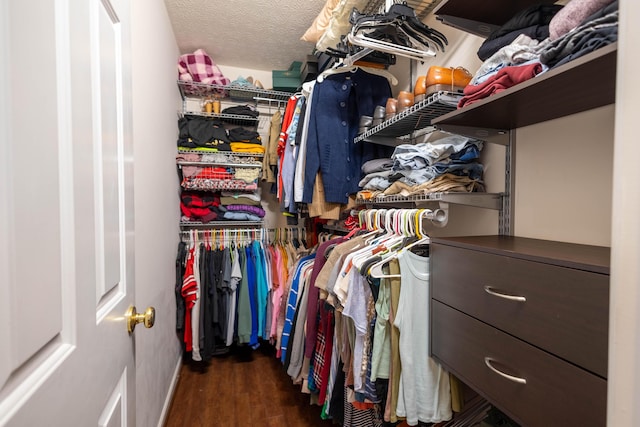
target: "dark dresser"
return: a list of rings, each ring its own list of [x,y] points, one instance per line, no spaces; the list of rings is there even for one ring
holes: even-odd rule
[[[609,248],[508,236],[474,236],[450,238],[433,238],[430,250],[431,280],[431,355],[455,375],[523,426],[556,426],[568,427],[606,426],[606,403],[609,301]]]

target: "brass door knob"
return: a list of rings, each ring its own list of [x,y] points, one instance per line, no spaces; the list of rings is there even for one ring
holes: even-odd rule
[[[138,323],[143,323],[146,328],[150,328],[154,325],[155,319],[155,308],[150,306],[146,309],[144,313],[137,313],[136,307],[132,305],[128,309],[125,315],[127,326],[128,333],[132,333]]]

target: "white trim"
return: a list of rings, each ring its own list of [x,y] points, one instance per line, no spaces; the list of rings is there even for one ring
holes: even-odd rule
[[[165,400],[160,416],[157,427],[163,427],[166,421],[171,404],[175,393],[180,371],[182,366],[182,355],[181,353],[177,360],[173,375]]]
[[[637,142],[637,100],[640,95],[640,88],[637,83],[637,70],[640,65],[640,58],[636,53],[640,37],[640,30],[637,26],[637,21],[640,16],[640,3],[633,1],[621,1],[620,6],[617,63],[615,133],[613,168],[612,226],[611,235],[611,265],[610,288],[608,379],[607,426],[636,426],[640,425],[640,341],[640,267],[637,262],[640,257],[640,226],[638,219],[640,212],[637,183],[640,178],[640,170],[637,165],[640,148]]]
[[[64,342],[75,344],[77,340],[77,323],[75,255],[74,178],[72,108],[71,81],[71,67],[69,7],[69,0],[57,0],[55,7],[56,48],[57,54],[56,70],[57,80],[58,138],[59,185],[60,211],[60,235],[61,289],[62,330],[61,334]]]
[[[96,235],[96,324],[101,323],[126,296],[127,282],[126,219],[124,162],[126,162],[124,150],[124,118],[122,72],[122,26],[111,3],[107,0],[95,1],[91,17],[92,23],[92,52],[96,53],[92,58],[92,93],[94,117],[94,147],[99,149],[94,150],[94,166]],[[116,127],[116,151],[118,168],[117,172],[118,200],[119,281],[113,288],[107,289],[106,277],[105,252],[104,183],[103,166],[101,108],[102,95],[101,88],[101,73],[99,60],[100,54],[100,23],[102,10],[102,6],[111,23],[114,37],[115,77]]]
[[[95,241],[96,292],[96,306],[98,306],[101,298],[104,294],[106,289],[105,278],[104,251],[105,242],[104,231],[104,203],[102,155],[101,91],[100,56],[100,17],[99,2],[91,0],[90,13],[91,77],[92,122],[93,132],[91,144],[93,148],[94,210],[95,221],[94,225]],[[96,310],[96,324],[100,323],[106,310]]]
[[[9,342],[11,313],[10,308],[10,291],[8,285],[11,281],[13,267],[10,256],[13,247],[14,231],[10,223],[13,210],[12,178],[12,146],[11,142],[12,128],[10,100],[12,95],[10,81],[11,77],[10,58],[10,29],[9,6],[8,2],[0,2],[0,157],[0,284],[0,302],[0,341],[5,343]],[[11,373],[11,361],[10,350],[5,344],[0,352],[0,392],[2,391],[5,381]]]
[[[126,197],[125,165],[128,161],[125,157],[125,114],[123,90],[123,71],[122,26],[120,23],[113,7],[107,0],[101,0],[112,20],[115,38],[116,84],[117,129],[118,185],[119,249],[120,258],[119,262],[120,268],[120,281],[118,285],[119,292],[125,295],[128,288],[128,278],[127,274],[128,264],[126,215],[127,213]]]

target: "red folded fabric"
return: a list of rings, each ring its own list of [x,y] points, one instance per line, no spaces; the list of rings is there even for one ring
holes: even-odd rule
[[[496,75],[482,83],[478,85],[467,85],[464,89],[464,95],[460,100],[458,104],[458,109],[500,92],[534,77],[542,71],[542,65],[538,62],[529,64],[517,66],[511,66],[505,67],[498,71]]]
[[[220,199],[217,194],[207,193],[201,193],[188,191],[184,191],[181,195],[180,209],[183,215],[193,220],[199,220],[206,223],[217,219],[218,215],[217,208],[220,204]]]

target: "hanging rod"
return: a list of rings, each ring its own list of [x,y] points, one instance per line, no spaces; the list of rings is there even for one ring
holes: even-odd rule
[[[415,234],[415,229],[414,222],[418,220],[422,224],[421,218],[428,219],[433,225],[441,228],[447,225],[448,221],[449,205],[446,203],[441,203],[440,208],[434,209],[417,208],[415,209],[363,209],[358,212],[358,216],[360,227],[370,230],[378,230],[383,229],[392,230],[400,234]]]
[[[258,102],[263,102],[268,103],[269,106],[273,103],[279,106],[286,105],[289,99],[285,100],[268,98],[256,96],[252,98]]]
[[[184,230],[180,232],[181,240],[186,241],[184,240],[190,241],[193,235],[195,234],[196,240],[202,240],[212,242],[218,242],[229,243],[239,240],[241,241],[245,238],[252,238],[252,240],[257,240],[264,241],[266,232],[264,228],[236,228],[230,229],[218,228],[220,229],[200,230]]]

